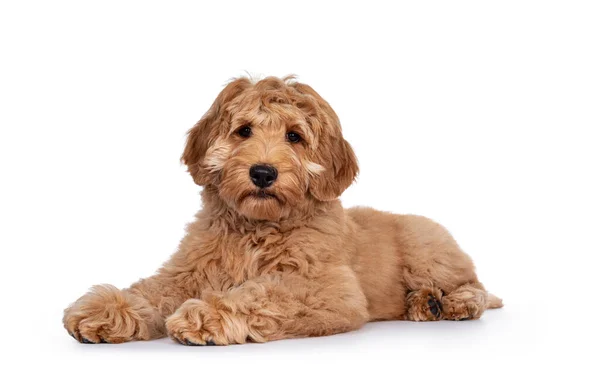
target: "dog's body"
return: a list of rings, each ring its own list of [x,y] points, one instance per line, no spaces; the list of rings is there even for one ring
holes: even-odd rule
[[[333,334],[359,328],[368,320],[399,319],[420,321],[445,319],[456,320],[480,318],[485,309],[501,307],[501,300],[485,291],[476,276],[472,262],[443,227],[424,217],[386,213],[367,208],[343,209],[338,197],[355,178],[358,169],[352,149],[343,138],[337,117],[331,108],[312,88],[288,79],[267,78],[255,83],[243,78],[232,82],[223,90],[207,113],[190,132],[183,159],[196,183],[203,186],[203,206],[177,251],[157,274],[120,291],[109,285],[97,286],[65,310],[64,325],[75,338],[86,343],[146,340],[167,335],[184,344],[193,345],[243,343],[247,341],[261,342],[285,338]]]

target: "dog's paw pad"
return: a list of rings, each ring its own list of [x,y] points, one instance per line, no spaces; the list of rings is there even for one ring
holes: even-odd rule
[[[429,300],[428,298],[427,304],[429,307],[430,312],[432,313],[435,318],[439,318],[441,316],[442,312],[442,306],[441,302],[431,295],[429,295]]]
[[[86,344],[95,344],[95,342],[89,340],[89,339],[82,337],[81,342],[81,343]]]
[[[185,343],[178,339],[179,338],[172,337],[171,339],[179,344],[186,345]]]
[[[182,344],[189,346],[214,346],[216,345],[214,341],[210,340],[203,344],[193,342],[186,338]]]
[[[185,344],[185,345],[192,346],[203,346],[203,344],[201,344],[195,343],[189,340],[190,339],[186,339],[184,340]]]

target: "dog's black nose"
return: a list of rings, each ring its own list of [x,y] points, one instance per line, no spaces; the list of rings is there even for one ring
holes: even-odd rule
[[[271,186],[275,181],[278,175],[277,170],[273,166],[267,165],[253,165],[249,171],[251,179],[254,184],[260,188],[265,188]]]

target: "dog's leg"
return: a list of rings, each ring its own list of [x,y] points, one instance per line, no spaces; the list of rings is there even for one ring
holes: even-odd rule
[[[486,308],[495,308],[503,306],[500,299],[488,293],[478,280],[472,260],[459,246],[447,230],[438,224],[426,218],[417,216],[400,216],[403,227],[399,229],[399,237],[403,241],[402,250],[403,266],[402,277],[407,293],[404,319],[417,321],[446,319],[451,320],[476,319],[480,317]]]
[[[172,314],[180,304],[191,296],[181,288],[177,286],[172,278],[165,274],[160,274],[141,280],[128,289],[120,290],[111,285],[99,285],[94,287],[65,310],[63,321],[65,327],[71,336],[83,343],[120,343],[132,340],[148,340],[165,336],[166,332],[164,322],[166,316]]]
[[[368,320],[367,302],[355,276],[349,268],[339,268],[325,276],[309,279],[296,275],[265,276],[250,280],[235,288],[226,292],[204,292],[201,299],[189,299],[171,316],[167,319],[166,325],[169,335],[175,340],[186,345],[221,345],[244,343],[248,341],[261,342],[296,337],[328,335],[357,329]]]
[[[146,340],[158,337],[164,330],[159,312],[152,307],[146,299],[126,291],[122,291],[111,285],[97,285],[65,310],[63,321],[65,327],[71,336],[83,343],[119,343],[135,339],[140,340]]]

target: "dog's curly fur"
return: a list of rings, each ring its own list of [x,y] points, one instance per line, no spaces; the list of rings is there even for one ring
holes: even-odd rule
[[[196,216],[178,250],[154,276],[144,279],[123,290],[107,285],[96,286],[64,311],[64,326],[73,337],[84,343],[117,343],[133,340],[147,340],[167,335],[185,345],[221,345],[333,334],[359,328],[367,321],[394,319],[420,321],[477,319],[488,308],[502,307],[501,300],[487,292],[477,278],[472,262],[443,227],[424,217],[409,215],[396,215],[367,208],[343,209],[338,198],[359,173],[355,155],[342,135],[338,118],[328,103],[308,85],[297,83],[293,77],[281,79],[269,77],[256,82],[246,78],[236,79],[227,85],[201,120],[190,130],[182,159],[196,183],[204,187],[202,194],[203,208]],[[258,163],[274,166],[279,174],[271,187],[260,189],[251,181],[248,169]]]

